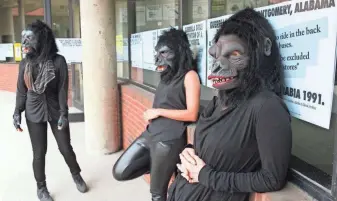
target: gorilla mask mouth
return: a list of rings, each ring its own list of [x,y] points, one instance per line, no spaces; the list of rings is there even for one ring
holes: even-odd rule
[[[209,77],[208,75],[208,80],[212,80],[213,84],[211,85],[215,88],[222,88],[222,86],[227,84],[231,83],[236,80],[236,76],[228,77],[222,76],[218,76],[210,75]]]
[[[22,52],[25,54],[29,54],[27,53],[32,52],[32,48],[28,47],[22,47]]]
[[[160,65],[156,67],[156,71],[160,73],[164,72],[165,70],[169,68],[169,66],[165,65]]]

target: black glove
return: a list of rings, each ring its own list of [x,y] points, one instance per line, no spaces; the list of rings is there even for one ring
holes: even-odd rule
[[[13,115],[13,124],[16,129],[16,130],[21,132],[23,131],[20,125],[21,125],[21,114],[17,114],[17,113]]]
[[[68,126],[69,124],[67,117],[65,115],[61,115],[58,121],[58,129],[61,130],[62,130]]]

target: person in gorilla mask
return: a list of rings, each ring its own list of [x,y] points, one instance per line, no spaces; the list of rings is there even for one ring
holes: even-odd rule
[[[291,153],[292,141],[291,118],[288,110],[282,99],[282,67],[281,58],[274,31],[268,20],[253,9],[248,8],[238,12],[225,21],[217,33],[214,39],[215,44],[210,47],[209,53],[213,58],[212,72],[208,79],[213,80],[213,87],[218,90],[218,95],[214,97],[199,117],[196,127],[193,145],[188,145],[180,155],[181,162],[177,164],[180,173],[170,187],[168,201],[249,201],[249,193],[276,191],[282,189],[285,184]]]
[[[188,122],[193,122],[197,120],[199,108],[200,82],[197,72],[196,65],[193,65],[192,53],[186,32],[172,28],[161,35],[155,48],[157,53],[155,59],[156,70],[161,73],[161,80],[156,90],[152,109],[147,110],[144,114],[144,118],[149,124],[146,129],[125,151],[115,164],[113,168],[113,175],[115,179],[120,181],[131,180],[149,172],[151,176],[150,191],[152,195],[152,201],[166,201],[167,197],[167,190],[170,179],[176,169],[176,164],[179,159],[179,154],[184,148],[186,141],[186,128]]]
[[[70,141],[70,132],[68,118],[68,67],[65,59],[62,55],[57,54],[58,50],[53,33],[50,27],[40,20],[38,20],[26,28],[22,33],[22,47],[23,53],[27,55],[20,63],[17,85],[15,110],[13,116],[13,122],[15,127],[18,131],[22,131],[21,126],[21,115],[25,110],[25,116],[33,150],[33,168],[35,179],[37,183],[37,195],[40,201],[54,201],[47,188],[45,170],[45,157],[47,150],[47,123],[48,121],[56,140],[60,151],[71,172],[74,181],[78,190],[83,193],[88,190],[87,186],[80,174],[81,170],[78,163]]]

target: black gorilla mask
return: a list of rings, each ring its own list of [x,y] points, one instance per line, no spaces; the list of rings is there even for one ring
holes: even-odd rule
[[[276,36],[273,28],[266,18],[252,8],[246,8],[236,13],[226,20],[216,34],[214,38],[214,45],[210,47],[209,54],[214,58],[211,75],[207,78],[213,81],[213,87],[218,89],[219,96],[224,105],[236,105],[264,89],[272,91],[281,96],[282,67],[281,56],[276,40]]]
[[[235,35],[222,35],[219,39],[214,45],[209,48],[209,53],[213,58],[213,63],[211,73],[207,78],[213,81],[213,87],[220,90],[228,90],[236,88],[240,84],[238,76],[240,71],[246,68],[248,65],[249,58],[247,53],[248,51],[246,43],[239,38]]]
[[[173,63],[175,58],[175,54],[173,50],[166,45],[164,44],[157,44],[155,48],[155,49],[157,53],[155,57],[155,61],[156,69],[157,72],[161,73],[165,71],[169,68],[172,68],[174,64]]]
[[[37,37],[33,31],[29,29],[26,29],[22,31],[22,52],[25,54],[32,54],[36,52],[37,50],[38,41]]]
[[[197,71],[197,65],[194,65],[194,61],[192,55],[188,38],[186,34],[183,30],[179,30],[172,28],[169,30],[164,32],[160,35],[157,43],[155,48],[156,52],[155,59],[156,71],[160,73],[161,81],[165,83],[169,83],[176,77],[185,75],[188,71],[193,70]]]

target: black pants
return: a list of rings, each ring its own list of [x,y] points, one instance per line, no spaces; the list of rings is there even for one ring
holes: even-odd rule
[[[113,168],[113,175],[115,179],[121,181],[130,180],[138,177],[150,171],[151,178],[150,185],[150,191],[153,196],[158,196],[162,198],[157,200],[166,200],[167,192],[168,185],[171,177],[175,171],[177,162],[179,162],[179,155],[183,149],[185,145],[186,140],[185,135],[180,139],[164,142],[153,142],[142,135],[136,139],[121,156],[116,163]]]
[[[39,123],[35,123],[27,121],[27,125],[31,141],[33,152],[33,169],[35,178],[37,182],[43,182],[46,180],[45,171],[45,157],[47,150],[47,122]],[[66,162],[72,174],[80,173],[81,170],[77,162],[75,154],[71,145],[70,138],[70,133],[69,126],[62,130],[58,130],[57,126],[57,122],[49,122],[51,128],[58,145],[58,147]]]

